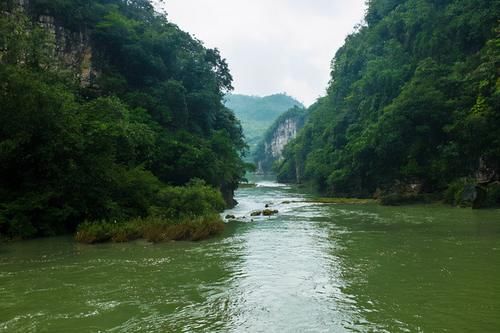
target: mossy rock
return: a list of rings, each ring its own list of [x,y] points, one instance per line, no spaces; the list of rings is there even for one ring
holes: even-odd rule
[[[280,212],[277,210],[266,209],[261,213],[265,216],[272,216],[277,214]]]

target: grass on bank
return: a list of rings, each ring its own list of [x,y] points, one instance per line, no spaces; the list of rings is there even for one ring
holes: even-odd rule
[[[176,240],[197,241],[209,238],[221,233],[224,228],[224,223],[218,213],[222,211],[226,205],[220,191],[207,185],[201,180],[192,180],[185,186],[180,187],[164,186],[144,205],[146,209],[142,212],[134,212],[115,217],[111,217],[90,222],[84,222],[78,226],[75,237],[78,242],[92,244],[106,242],[124,242],[143,239],[153,242],[158,242]],[[142,214],[149,217],[135,217]]]
[[[138,239],[143,239],[155,243],[167,241],[197,241],[204,240],[222,233],[224,227],[224,223],[218,214],[175,220],[158,217],[137,218],[124,222],[108,221],[90,222],[86,222],[80,225],[74,238],[79,242],[89,244],[112,242],[118,243],[132,241]]]

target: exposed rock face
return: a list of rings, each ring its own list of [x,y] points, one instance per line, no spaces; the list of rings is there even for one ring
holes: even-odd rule
[[[263,142],[260,144],[255,156],[255,161],[258,167],[258,172],[263,173],[270,172],[272,168],[273,163],[281,159],[286,145],[295,138],[302,127],[304,123],[305,115],[305,110],[303,109],[295,108],[288,111],[279,118],[272,126],[269,130]]]
[[[63,66],[75,72],[82,86],[87,87],[93,85],[99,73],[94,64],[94,51],[91,40],[89,31],[82,27],[79,31],[72,31],[66,28],[57,22],[53,16],[47,15],[37,15],[33,19],[49,33],[54,44],[46,46],[53,50]],[[30,0],[14,0],[13,3],[14,8],[30,13]]]
[[[298,126],[298,120],[294,118],[289,118],[284,120],[278,127],[273,136],[271,142],[265,142],[265,150],[266,154],[271,156],[275,159],[278,159],[282,157],[282,154],[286,144],[296,137],[299,129]]]
[[[38,19],[39,23],[43,27],[54,37],[55,43],[55,50],[58,57],[64,65],[76,72],[80,81],[82,86],[89,87],[98,75],[97,71],[93,65],[93,49],[91,45],[90,35],[85,29],[77,32],[73,32],[66,29],[62,26],[57,24],[52,16],[41,15]]]

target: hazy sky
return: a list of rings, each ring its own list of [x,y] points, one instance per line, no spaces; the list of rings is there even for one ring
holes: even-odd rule
[[[329,80],[331,60],[347,35],[353,31],[354,26],[362,21],[365,9],[364,0],[165,0],[164,6],[171,22],[176,23],[180,28],[193,34],[211,48],[217,47],[228,61],[234,80],[235,93],[239,93],[262,96],[280,92],[285,92],[308,105],[324,94]]]

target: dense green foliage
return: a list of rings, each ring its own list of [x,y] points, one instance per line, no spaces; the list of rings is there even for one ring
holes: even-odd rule
[[[306,119],[307,110],[301,107],[295,106],[289,110],[279,116],[269,128],[266,132],[262,141],[260,141],[253,156],[254,158],[254,162],[260,166],[261,171],[268,172],[272,171],[274,164],[279,160],[267,149],[266,151],[266,145],[270,145],[276,135],[279,128],[285,121],[289,120],[294,121],[297,125],[298,129],[302,128]]]
[[[498,179],[500,168],[500,83],[498,79],[500,52],[499,2],[487,0],[370,0],[365,23],[346,39],[345,45],[338,51],[332,64],[332,76],[327,95],[311,107],[309,120],[297,139],[287,147],[285,160],[280,167],[279,176],[281,180],[295,181],[298,177],[311,183],[322,192],[332,195],[370,196],[378,190],[389,191],[399,184],[416,184],[425,192],[442,192],[452,182],[463,177],[474,177],[481,163],[494,175],[491,180]]]
[[[250,149],[250,155],[254,154],[258,145],[264,138],[266,131],[281,114],[294,107],[303,107],[303,105],[292,97],[285,94],[277,94],[264,97],[250,96],[234,94],[230,94],[226,96],[225,106],[234,111],[234,113],[241,122],[246,139]]]
[[[227,65],[217,51],[204,48],[202,44],[154,11],[148,0],[97,0],[32,0],[28,8],[21,10],[8,1],[2,0],[0,21],[0,234],[12,237],[26,237],[56,234],[73,230],[84,220],[122,220],[153,215],[176,217],[181,210],[197,216],[224,208],[218,190],[230,195],[245,172],[241,157],[245,147],[241,127],[233,113],[222,105],[223,96],[232,89]],[[39,15],[52,15],[56,25],[68,33],[89,35],[95,77],[90,84],[81,84],[80,74],[63,65],[59,37],[38,24]],[[187,184],[194,178],[200,179],[184,189],[173,187]]]

